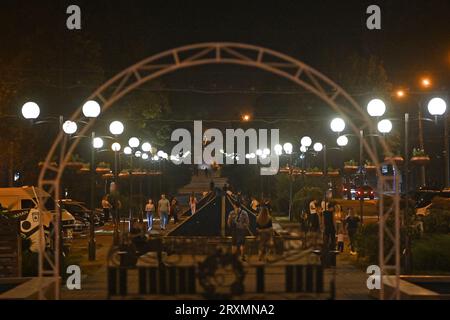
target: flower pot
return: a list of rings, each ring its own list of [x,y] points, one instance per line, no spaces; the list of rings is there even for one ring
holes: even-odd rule
[[[71,169],[77,170],[81,169],[83,167],[84,163],[80,162],[67,162],[66,165],[69,168],[73,168]]]
[[[119,178],[129,178],[130,175],[129,172],[120,172],[118,175]]]
[[[88,167],[83,167],[79,169],[78,172],[81,173],[88,173],[90,172],[90,168]]]
[[[344,171],[348,173],[354,173],[358,171],[358,166],[354,165],[345,165],[344,167]]]
[[[133,170],[132,175],[138,177],[143,177],[147,175],[148,174],[144,171],[134,171]]]
[[[366,165],[365,167],[366,171],[372,171],[370,172],[376,171],[376,166],[374,165]]]
[[[104,173],[106,174],[102,174],[102,178],[105,179],[111,179],[115,176],[111,173]]]
[[[306,176],[319,177],[323,176],[323,172],[306,172],[305,174]]]
[[[393,161],[398,166],[402,165],[404,161],[404,158],[400,156],[393,156],[391,157],[385,157],[384,160],[385,162],[389,162]]]
[[[339,171],[328,171],[327,174],[328,176],[333,177],[338,177],[339,175]]]
[[[152,170],[153,171],[149,171],[145,174],[148,176],[154,176],[161,175],[161,172],[160,171]]]
[[[102,167],[98,167],[95,169],[97,173],[101,174],[105,174],[110,172],[111,171],[110,168]]]
[[[44,167],[43,166],[45,162],[42,161],[38,163],[39,168],[40,167]],[[57,163],[56,162],[52,162],[51,161],[50,166],[57,167]]]
[[[430,161],[430,157],[428,156],[415,156],[410,159],[411,163],[415,164],[416,165],[422,166],[428,164]]]

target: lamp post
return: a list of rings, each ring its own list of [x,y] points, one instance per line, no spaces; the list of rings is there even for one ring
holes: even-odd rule
[[[292,206],[293,198],[292,200],[293,194],[293,174],[292,161],[292,157],[293,145],[288,142],[283,145],[283,149],[286,154],[288,155],[289,163],[289,178],[290,182],[289,187],[289,206],[288,213],[289,221],[293,220],[292,219]]]
[[[110,133],[117,137],[117,136],[121,135],[124,131],[124,126],[122,122],[116,120],[110,123],[109,128]],[[114,152],[115,152],[114,173],[114,182],[116,182],[117,184],[118,178],[118,153],[121,149],[121,145],[117,142],[114,142],[111,147]]]
[[[136,137],[131,137],[128,141],[128,146],[130,149],[129,151],[127,147],[127,151],[129,152],[130,160],[130,169],[129,176],[130,174],[129,193],[129,216],[130,224],[131,226],[131,221],[133,216],[132,207],[133,185],[133,150],[139,147],[140,143],[140,140]]]
[[[446,112],[447,106],[445,100],[439,97],[436,97],[431,99],[428,103],[427,107],[430,114],[435,117],[435,122],[437,122],[437,117],[445,114],[444,119],[444,177],[445,175],[444,187],[449,186],[449,179],[450,181],[449,172],[449,148],[448,125],[448,115]]]
[[[95,228],[94,222],[95,206],[95,185],[96,181],[95,170],[95,151],[103,147],[103,140],[99,137],[95,137],[95,132],[91,132],[91,151],[90,174],[90,205],[91,209],[90,216],[90,230],[89,234],[88,255],[89,260],[92,261],[96,259],[96,251]],[[95,118],[99,116],[101,110],[100,106],[97,102],[93,100],[89,100],[83,105],[82,110],[83,113],[86,118]]]

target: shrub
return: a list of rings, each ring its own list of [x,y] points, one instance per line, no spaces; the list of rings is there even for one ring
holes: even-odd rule
[[[443,233],[445,234],[450,233],[450,200],[445,198],[437,197],[432,201],[432,208],[429,215],[428,215],[423,218],[424,224],[424,229],[425,233]]]
[[[428,235],[419,240],[413,241],[412,254],[412,263],[414,272],[446,272],[446,273],[450,272],[450,235],[438,234]]]
[[[303,187],[294,195],[293,200],[293,206],[294,212],[299,214],[303,210],[308,210],[309,208],[308,206],[310,201],[314,199],[319,199],[323,198],[323,191],[321,188],[315,187]]]

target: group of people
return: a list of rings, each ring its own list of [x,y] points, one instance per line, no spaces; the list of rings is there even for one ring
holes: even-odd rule
[[[246,236],[250,233],[249,228],[250,223],[248,214],[242,206],[240,200],[233,202],[233,209],[229,214],[227,223],[231,233],[232,241],[232,253],[241,257],[242,261],[246,261],[245,250],[245,242]],[[259,244],[259,260],[261,261],[265,260],[266,254],[273,246],[273,230],[272,219],[269,208],[263,205],[259,206],[254,210],[257,211],[256,227]]]
[[[150,197],[148,200],[144,209],[147,220],[147,231],[150,232],[153,227],[153,221],[158,213],[160,220],[160,229],[165,231],[169,222],[173,217],[174,224],[178,223],[179,219],[178,216],[181,210],[179,206],[177,198],[173,197],[170,201],[167,199],[165,194],[162,194],[156,205]],[[103,209],[105,222],[108,222],[112,216],[112,221],[115,227],[118,227],[120,220],[120,216],[119,212],[122,207],[122,204],[120,200],[120,196],[115,183],[113,182],[110,186],[110,192],[102,198],[102,207]],[[195,213],[195,208],[196,200],[190,199],[191,208]],[[195,199],[195,195],[192,197]]]
[[[302,216],[302,224],[305,232],[311,232],[318,235],[322,232],[324,243],[330,250],[337,250],[343,253],[344,249],[345,234],[347,234],[349,239],[350,253],[355,255],[355,239],[360,223],[360,219],[354,213],[353,208],[347,208],[347,213],[345,216],[340,205],[334,202],[321,201],[313,200],[309,203],[309,212],[305,212]]]
[[[179,216],[180,209],[177,198],[173,197],[170,201],[167,199],[165,194],[161,194],[161,197],[157,203],[156,207],[153,201],[150,197],[145,207],[145,211],[147,219],[147,229],[150,233],[153,227],[153,220],[157,213],[160,219],[160,230],[166,230],[168,224],[173,217],[174,224],[178,223],[179,219],[178,214]]]

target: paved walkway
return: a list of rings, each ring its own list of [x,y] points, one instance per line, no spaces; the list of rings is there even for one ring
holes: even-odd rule
[[[63,288],[61,294],[62,299],[91,300],[107,299],[106,260],[112,241],[112,237],[107,227],[105,227],[106,232],[98,232],[96,237],[97,241],[97,260],[93,262],[87,260],[87,239],[80,238],[75,240],[73,249],[71,254],[77,255],[81,255],[81,260],[80,265],[82,272],[82,290],[70,290]],[[337,266],[335,270],[331,268],[325,271],[325,290],[329,291],[329,286],[334,276],[336,280],[336,299],[369,299],[367,287],[366,286],[367,275],[361,270],[354,265],[355,257],[351,256],[346,252],[337,256]],[[328,299],[331,295],[328,293],[320,296],[308,295],[267,294],[262,296],[249,293],[238,298],[243,299]],[[246,281],[249,288],[254,288],[252,272],[254,273],[254,268],[250,268]],[[284,287],[283,277],[282,275],[276,284],[270,279],[270,287]],[[130,282],[137,282],[137,276],[130,273]],[[189,299],[198,299],[202,297],[197,295],[182,297]],[[134,283],[129,286],[136,288],[137,283]],[[171,298],[167,297],[153,297],[160,299]],[[169,226],[173,229],[173,223]],[[172,296],[173,299],[178,297]]]

